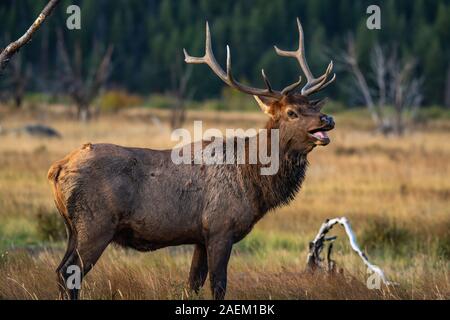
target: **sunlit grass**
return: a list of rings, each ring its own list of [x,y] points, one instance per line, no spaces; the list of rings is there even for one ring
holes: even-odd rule
[[[444,122],[411,132],[400,138],[384,137],[372,134],[370,122],[361,115],[349,113],[336,116],[337,127],[331,134],[332,143],[325,148],[318,148],[309,156],[310,166],[301,192],[290,205],[268,213],[248,236],[235,246],[230,262],[228,298],[245,299],[271,298],[304,299],[369,299],[450,298],[449,272],[450,262],[450,143],[450,126]],[[53,299],[58,297],[54,271],[64,253],[65,242],[54,242],[47,234],[54,221],[38,219],[39,212],[56,215],[51,192],[46,176],[51,163],[86,142],[109,142],[123,145],[162,149],[174,146],[166,120],[168,116],[165,110],[139,109],[127,110],[117,115],[104,116],[87,124],[82,124],[57,115],[58,107],[42,120],[59,130],[64,138],[59,140],[37,139],[32,137],[7,135],[0,136],[0,298]],[[192,250],[190,246],[163,249],[150,253],[141,253],[110,246],[92,272],[87,276],[82,295],[86,299],[210,299],[208,284],[197,297],[186,290]],[[390,278],[399,283],[399,287],[368,290],[365,285],[367,274],[364,265],[348,246],[345,234],[338,227],[333,233],[338,235],[333,256],[344,275],[331,278],[319,275],[312,277],[304,272],[308,246],[324,219],[337,216],[347,216],[370,259],[384,270]],[[193,119],[204,119],[204,128],[260,128],[264,123],[264,114],[254,113],[193,111],[189,113],[186,128],[191,129]],[[34,121],[30,118],[12,114],[2,125],[11,128]]]

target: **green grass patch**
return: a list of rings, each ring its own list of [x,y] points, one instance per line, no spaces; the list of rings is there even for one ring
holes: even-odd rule
[[[2,252],[8,248],[13,247],[18,247],[36,244],[40,241],[37,233],[36,226],[33,222],[26,218],[22,217],[18,217],[12,218],[2,219],[0,223],[0,251]]]
[[[301,238],[297,235],[283,234],[275,232],[266,233],[256,230],[254,230],[246,237],[234,246],[236,252],[245,254],[254,255],[263,255],[269,253],[267,252],[276,251],[301,252],[305,247],[305,245]]]

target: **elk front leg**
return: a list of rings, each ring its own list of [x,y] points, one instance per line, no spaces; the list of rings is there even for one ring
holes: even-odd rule
[[[192,259],[191,267],[189,277],[189,281],[190,289],[198,294],[199,289],[203,286],[207,276],[208,272],[207,254],[205,246],[198,243],[195,247],[194,253]]]
[[[227,267],[231,252],[232,246],[232,242],[230,237],[217,236],[208,240],[207,249],[207,254],[208,266],[212,295],[215,300],[223,300],[225,296],[226,291],[227,279]]]

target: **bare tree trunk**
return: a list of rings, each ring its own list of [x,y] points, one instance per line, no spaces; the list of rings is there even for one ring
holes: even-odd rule
[[[90,120],[91,116],[91,114],[89,104],[83,103],[79,104],[77,104],[77,119],[82,122],[86,122]]]
[[[353,37],[350,35],[347,40],[347,51],[341,55],[345,62],[350,68],[357,82],[359,88],[362,94],[373,121],[378,128],[381,128],[383,125],[383,121],[382,116],[380,112],[374,102],[368,85],[365,77],[361,71],[358,63],[357,58],[356,50]]]
[[[404,133],[407,117],[413,117],[416,113],[423,97],[420,92],[422,79],[413,77],[413,73],[416,62],[415,60],[410,60],[402,64],[394,47],[389,58],[386,58],[385,54],[380,46],[376,45],[371,58],[371,66],[376,84],[376,88],[370,88],[363,73],[359,67],[356,50],[353,39],[350,34],[347,44],[347,51],[342,54],[342,58],[345,63],[356,79],[356,83],[363,96],[373,121],[377,126],[381,133],[386,134],[393,132],[397,135],[401,135]],[[393,116],[388,113],[383,111],[386,105],[392,105],[394,109]],[[375,104],[371,94],[376,90],[378,91],[378,104]]]
[[[187,85],[190,78],[192,74],[192,66],[188,66],[184,71],[180,61],[178,61],[171,67],[172,83],[173,88],[172,93],[175,97],[176,100],[172,108],[171,123],[171,128],[173,129],[181,127],[185,120],[185,116],[186,100],[192,99],[193,91],[186,94]]]
[[[22,105],[23,98],[25,94],[25,90],[30,76],[30,69],[28,68],[24,69],[23,62],[21,54],[18,54],[15,60],[11,64],[11,78],[12,86],[11,90],[14,98],[15,107],[19,109]]]
[[[333,272],[336,266],[335,261],[331,259],[332,244],[337,238],[337,236],[326,236],[336,224],[342,225],[348,238],[352,250],[356,252],[370,271],[377,274],[384,284],[389,285],[393,285],[397,283],[388,280],[381,268],[371,263],[365,253],[361,249],[357,242],[355,234],[347,218],[342,216],[341,218],[327,219],[321,226],[315,238],[309,243],[309,253],[307,259],[307,269],[311,271],[319,270],[323,268],[323,258],[321,258],[321,254],[327,242],[330,243],[328,247],[327,258],[328,272]]]
[[[402,136],[404,132],[403,113],[401,108],[395,107],[395,122],[394,120],[395,126],[395,134],[399,136]]]
[[[81,48],[78,42],[75,46],[74,62],[73,66],[72,64],[65,44],[62,30],[61,29],[57,31],[58,41],[58,48],[63,64],[65,71],[61,76],[62,81],[65,85],[68,93],[71,96],[77,107],[77,119],[83,121],[88,121],[91,117],[91,113],[90,106],[96,95],[98,95],[100,90],[105,83],[107,79],[111,63],[111,59],[113,51],[113,46],[109,45],[100,62],[97,66],[92,64],[91,68],[95,68],[95,72],[83,77],[83,71],[82,64],[83,58]]]
[[[172,110],[171,121],[171,128],[173,129],[180,128],[183,124],[185,120],[185,102],[183,98],[178,98],[177,96],[175,104]]]
[[[444,103],[447,108],[450,108],[450,62],[447,69],[446,85],[445,86],[445,101]]]
[[[41,85],[43,90],[48,93],[50,88],[49,83],[49,32],[47,28],[43,30],[41,46],[41,57],[40,68],[41,76],[43,80]]]
[[[16,96],[15,100],[15,104],[16,108],[21,108],[22,102],[22,97]]]
[[[367,107],[371,115],[373,122],[379,127],[381,127],[383,122],[380,114],[375,105],[371,96],[369,88],[365,79],[365,78],[357,65],[353,65],[352,68],[353,72],[364,98],[366,102]]]

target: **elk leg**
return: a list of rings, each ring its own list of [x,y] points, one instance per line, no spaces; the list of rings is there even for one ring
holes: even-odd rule
[[[62,299],[78,300],[79,289],[75,288],[70,288],[68,283],[70,279],[71,274],[70,273],[69,267],[74,266],[78,266],[80,269],[80,277],[79,281],[81,286],[81,268],[77,262],[77,253],[75,248],[61,263],[59,268],[56,270],[57,275],[57,279],[59,291],[59,298]]]
[[[206,279],[208,273],[207,254],[205,246],[198,243],[195,247],[194,253],[192,259],[191,267],[189,277],[189,281],[190,289],[196,293],[198,293],[199,289],[203,286]]]
[[[75,248],[67,258],[66,261],[61,263],[61,267],[57,270],[58,278],[58,282],[60,290],[60,299],[68,298],[72,300],[77,300],[79,296],[79,292],[81,287],[81,283],[83,279],[95,264],[112,239],[112,232],[108,232],[108,234],[100,234],[96,236],[91,234],[88,237],[84,232],[83,237],[78,236]],[[80,279],[74,279],[77,275]],[[79,284],[80,286],[74,286],[74,284]]]
[[[66,274],[67,266],[71,265],[71,262],[75,253],[76,247],[76,237],[70,228],[69,231],[68,242],[66,252],[64,256],[56,270],[57,277],[57,281],[60,294],[59,293],[59,298],[62,299],[67,296],[66,285],[66,281],[63,274]],[[62,273],[63,267],[65,271]]]
[[[216,237],[209,240],[207,246],[207,255],[210,283],[212,293],[214,300],[223,300],[225,296],[226,291],[227,279],[227,267],[231,252],[232,247],[232,243],[231,239],[222,237]]]

